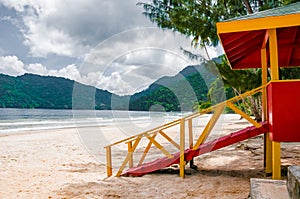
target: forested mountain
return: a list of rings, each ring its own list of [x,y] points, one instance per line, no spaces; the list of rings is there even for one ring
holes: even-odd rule
[[[59,77],[42,76],[30,74],[26,74],[18,77],[13,77],[6,75],[0,74],[0,107],[5,108],[38,108],[61,109],[71,109],[72,105],[73,89],[75,85],[77,89],[84,92],[80,94],[81,100],[76,100],[76,108],[83,109],[89,109],[93,108],[100,109],[110,109],[111,93],[89,86],[77,83],[71,80]],[[95,98],[91,99],[90,95],[85,95],[88,93],[94,93]],[[78,91],[76,96],[79,96]],[[79,97],[75,98],[79,99]]]
[[[159,110],[163,108],[166,111],[178,111],[182,110],[191,111],[196,103],[200,101],[206,101],[208,92],[209,86],[215,78],[207,69],[204,64],[196,66],[189,66],[184,69],[174,77],[164,77],[151,84],[149,88],[143,91],[132,96],[130,102],[130,110],[140,110],[147,111],[154,105],[161,105],[159,106],[154,106]]]
[[[213,78],[204,66],[188,66],[174,77],[164,77],[151,84],[148,89],[131,96],[118,96],[106,91],[89,86],[81,84],[72,80],[59,77],[43,76],[28,74],[16,77],[0,74],[0,108],[37,108],[60,109],[69,109],[73,108],[78,109],[111,109],[112,105],[112,96],[113,98],[113,109],[132,110],[139,110],[148,111],[149,109],[170,111],[191,110],[197,101],[206,101],[209,81]]]

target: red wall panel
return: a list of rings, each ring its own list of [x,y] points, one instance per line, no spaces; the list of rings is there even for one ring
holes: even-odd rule
[[[280,82],[273,82],[269,84],[267,88],[268,98],[268,118],[271,140],[279,142],[300,142],[300,81],[284,81]]]

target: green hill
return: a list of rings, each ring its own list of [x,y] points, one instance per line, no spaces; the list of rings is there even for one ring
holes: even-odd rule
[[[132,96],[130,102],[129,110],[138,110],[147,111],[156,104],[161,106],[156,106],[158,110],[163,108],[166,111],[191,111],[196,103],[200,101],[206,101],[207,99],[208,88],[209,86],[215,78],[207,69],[204,64],[196,66],[189,66],[184,69],[174,77],[164,77],[160,79],[155,82],[147,89],[143,91]]]
[[[76,97],[75,108],[82,109],[110,109],[111,93],[89,86],[77,83],[71,80],[59,77],[42,76],[30,74],[26,74],[18,77],[13,77],[6,75],[0,74],[0,107],[5,108],[37,108],[60,109],[71,109],[73,98]],[[77,93],[73,96],[73,88],[76,88]],[[92,100],[90,93],[94,93],[94,97]],[[79,101],[77,96],[81,96]]]
[[[58,109],[89,109],[108,110],[112,108],[122,110],[148,111],[150,109],[156,111],[170,111],[191,110],[195,103],[207,100],[208,85],[210,84],[213,77],[205,68],[203,64],[198,66],[188,66],[174,77],[163,77],[152,84],[145,90],[130,96],[118,96],[106,91],[89,86],[81,84],[72,80],[59,77],[42,76],[31,74],[26,74],[16,77],[0,74],[0,108],[35,108]]]

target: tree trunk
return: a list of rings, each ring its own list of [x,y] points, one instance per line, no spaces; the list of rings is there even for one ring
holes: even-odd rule
[[[243,0],[244,3],[246,7],[248,14],[253,14],[253,11],[250,5],[249,0]]]
[[[204,42],[202,40],[202,44],[206,52],[208,59],[209,61],[211,59],[208,52],[207,48]]]
[[[259,122],[262,121],[262,115],[260,109],[261,104],[258,99],[258,97],[256,101],[254,98],[255,98],[254,96],[250,96],[249,98],[251,105],[250,107],[251,111],[255,118],[255,120]]]
[[[247,102],[244,98],[241,99],[244,104],[245,105],[246,105],[248,110],[251,110],[252,115],[254,116],[256,121],[262,121],[262,116],[260,108],[261,107],[261,103],[258,96],[258,98],[256,98],[253,96],[249,96],[248,99],[251,102]],[[234,92],[239,95],[242,93],[240,92],[235,88],[233,88]],[[244,111],[246,110],[241,110]]]

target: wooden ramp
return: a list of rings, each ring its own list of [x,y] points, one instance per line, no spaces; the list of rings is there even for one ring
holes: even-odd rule
[[[199,146],[196,150],[190,149],[186,149],[184,153],[186,163],[191,160],[191,159],[200,155],[208,153],[225,147],[247,139],[257,136],[264,133],[268,132],[268,124],[265,122],[260,124],[263,126],[257,128],[254,126],[248,127],[239,131],[230,134],[206,143]],[[165,168],[174,164],[179,164],[180,160],[180,152],[171,155],[174,157],[170,158],[166,157],[158,159],[154,161],[146,163],[142,165],[128,169],[121,174],[121,176],[141,176],[161,169]]]

